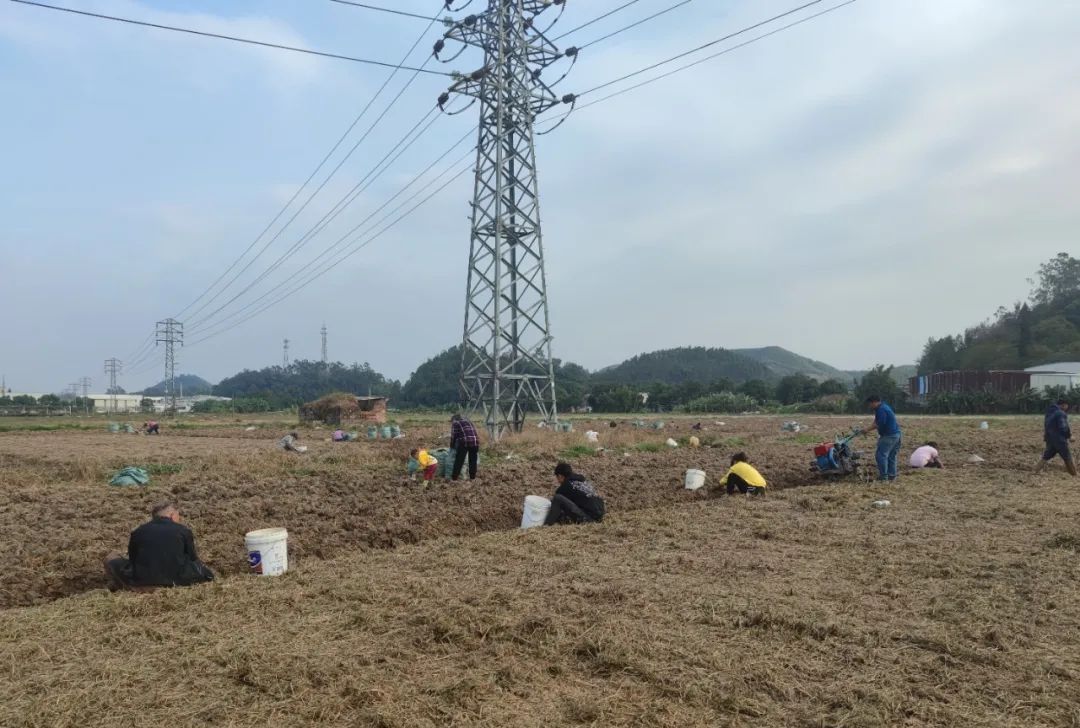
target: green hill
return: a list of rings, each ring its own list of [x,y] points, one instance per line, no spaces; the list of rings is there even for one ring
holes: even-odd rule
[[[847,383],[852,380],[850,374],[825,363],[805,357],[777,346],[759,348],[739,349],[732,350],[736,353],[750,358],[766,366],[778,377],[802,374],[818,381],[823,381],[831,379]]]
[[[209,382],[199,376],[187,374],[178,374],[175,379],[178,394],[182,393],[183,395],[188,396],[211,394],[213,390],[213,385]],[[142,394],[146,396],[163,396],[165,392],[165,382],[163,381],[156,384],[143,390]]]
[[[600,370],[593,375],[594,381],[618,384],[647,384],[658,382],[675,385],[690,382],[697,382],[706,384],[725,379],[737,383],[753,380],[775,381],[779,377],[765,365],[738,352],[719,348],[684,347],[646,353],[631,358],[619,364]]]

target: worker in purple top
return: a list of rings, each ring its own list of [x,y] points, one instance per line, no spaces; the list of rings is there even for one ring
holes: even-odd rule
[[[474,480],[477,474],[479,445],[479,437],[476,429],[471,422],[456,413],[451,419],[451,436],[450,449],[456,451],[452,473],[452,480],[458,480],[467,456],[469,464],[469,479]]]
[[[896,480],[898,476],[897,462],[902,443],[902,435],[894,411],[889,405],[882,401],[880,396],[872,395],[866,399],[867,405],[874,411],[875,419],[872,427],[877,430],[879,437],[875,456],[879,480],[891,482]]]

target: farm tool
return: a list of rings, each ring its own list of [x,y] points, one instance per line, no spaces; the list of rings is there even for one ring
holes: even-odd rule
[[[862,453],[854,450],[851,445],[855,438],[862,434],[862,430],[855,428],[848,434],[838,437],[832,442],[821,443],[813,448],[814,458],[810,470],[828,479],[859,475]]]

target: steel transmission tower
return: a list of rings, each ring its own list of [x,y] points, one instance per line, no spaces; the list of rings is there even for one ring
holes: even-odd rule
[[[321,360],[324,369],[328,369],[328,359],[327,336],[328,332],[325,324],[323,324],[321,330]]]
[[[557,418],[540,216],[533,127],[537,115],[563,101],[540,78],[541,69],[565,57],[537,28],[537,16],[552,5],[551,0],[488,0],[487,10],[454,23],[435,46],[436,56],[450,40],[484,51],[484,67],[466,76],[461,76],[439,100],[443,108],[453,95],[461,95],[479,102],[480,114],[475,175],[460,387],[467,410],[482,413],[489,434],[496,440],[507,430],[521,431],[527,409],[534,409],[547,422]]]
[[[122,363],[119,359],[111,358],[104,361],[104,373],[109,377],[109,388],[107,393],[110,395],[109,406],[110,411],[114,413],[117,411],[117,390],[118,386],[117,379],[122,370]]]
[[[289,368],[289,339],[285,338],[283,341],[283,364],[284,368]]]
[[[175,348],[177,344],[183,347],[183,323],[171,318],[156,323],[156,343],[165,343],[165,398],[169,401],[168,412],[172,414],[176,414],[176,403],[177,395],[175,379]]]

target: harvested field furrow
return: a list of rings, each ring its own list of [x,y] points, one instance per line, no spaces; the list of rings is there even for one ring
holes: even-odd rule
[[[623,422],[614,430],[601,421],[577,423],[580,431],[590,427],[600,432],[603,455],[586,445],[583,433],[527,432],[484,451],[479,482],[438,483],[426,489],[404,477],[404,462],[411,447],[439,442],[442,426],[410,425],[404,441],[328,443],[326,430],[302,430],[302,438],[312,449],[301,458],[276,451],[273,430],[248,431],[242,426],[188,427],[153,437],[86,431],[0,434],[0,532],[12,560],[0,580],[0,608],[34,604],[104,586],[100,562],[107,551],[124,548],[129,530],[145,519],[150,504],[164,497],[177,499],[196,534],[202,557],[224,578],[247,572],[242,534],[255,528],[282,525],[290,530],[290,556],[296,564],[310,558],[331,558],[359,550],[393,548],[434,538],[513,529],[519,523],[523,496],[552,492],[551,466],[566,457],[594,480],[608,501],[609,512],[623,512],[705,500],[711,494],[682,488],[686,468],[703,468],[715,484],[735,449],[745,449],[776,489],[819,483],[808,470],[810,445],[850,426],[852,418],[808,418],[809,433],[783,433],[778,418],[728,418],[723,426],[706,421],[704,431],[691,432],[689,421],[677,421],[660,431],[636,429]],[[990,431],[979,431],[974,420],[931,419],[910,421],[908,441],[936,438],[956,464],[971,452],[994,453],[980,471],[996,473],[1025,468],[1038,454],[1034,419],[996,419]],[[126,465],[148,466],[153,479],[149,487],[137,490],[109,487],[110,473]],[[668,436],[685,442],[692,433],[700,437],[704,447],[670,449],[662,444]],[[992,507],[980,504],[960,519],[993,517]],[[1013,445],[1019,436],[1033,442],[1030,453]],[[953,472],[927,474],[948,483]]]

